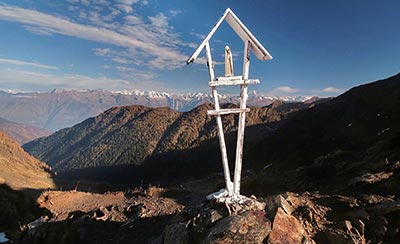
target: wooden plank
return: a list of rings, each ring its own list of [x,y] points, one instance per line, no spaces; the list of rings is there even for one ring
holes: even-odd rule
[[[253,79],[243,80],[244,79],[236,80],[221,80],[217,79],[217,80],[209,82],[209,86],[213,86],[234,85],[239,85],[258,84],[261,82],[257,79]]]
[[[209,41],[213,35],[225,18],[228,12],[229,8],[228,8],[214,26],[210,32],[198,47],[195,51],[188,59],[186,63],[189,64],[195,61],[195,60],[198,56],[202,50],[204,48],[205,48]]]
[[[227,22],[239,37],[245,42],[250,41],[252,45],[251,45],[250,49],[254,54],[257,58],[264,61],[273,59],[267,50],[263,46],[248,29],[233,12],[229,7],[228,7],[220,19],[219,19],[210,32],[198,47],[195,51],[188,59],[186,63],[189,64],[195,61],[198,56],[205,46],[207,42],[211,39],[213,35],[224,20],[228,21]]]
[[[211,50],[209,44],[209,42],[208,42],[205,44],[206,48],[206,52],[207,64],[209,72],[210,79],[213,80],[215,79],[214,68],[213,61],[212,63]]]
[[[249,51],[252,46],[252,44],[248,41],[246,41],[245,44],[244,48],[243,63],[243,78],[244,80],[248,80],[249,71],[250,67],[250,53]]]
[[[242,167],[243,149],[244,141],[245,123],[246,113],[242,112],[239,114],[237,142],[236,149],[235,165],[234,174],[234,196],[240,196],[240,189],[241,175]],[[250,55],[249,51],[251,43],[247,41],[244,46],[243,70],[243,78],[244,80],[248,79],[249,70],[250,64]],[[241,85],[240,102],[240,109],[246,109],[246,104],[248,96],[247,91],[247,85]]]
[[[225,19],[227,22],[238,35],[244,42],[250,41],[251,45],[252,44],[249,48],[255,55],[257,58],[264,61],[273,59],[272,58],[272,57],[269,53],[263,46],[254,36],[248,29],[241,21],[233,12],[233,11],[228,8],[227,13]]]
[[[228,109],[211,110],[206,111],[208,115],[224,115],[229,114],[246,112],[250,112],[250,109],[248,108],[243,109],[239,108],[230,108]]]
[[[231,180],[231,178],[228,159],[224,134],[222,123],[221,115],[217,115],[216,120],[217,124],[217,128],[219,140],[221,155],[223,167],[225,181],[226,185],[226,189],[228,193],[229,197],[233,195],[233,184]],[[206,51],[206,55],[209,72],[210,78],[210,80],[214,80],[215,78],[210,48],[208,41],[205,45]],[[220,110],[218,94],[216,88],[212,86],[212,93],[214,100],[215,111],[216,110]]]
[[[243,80],[243,78],[241,74],[240,76],[236,76],[222,77],[218,77],[214,80],[222,81],[237,80]]]

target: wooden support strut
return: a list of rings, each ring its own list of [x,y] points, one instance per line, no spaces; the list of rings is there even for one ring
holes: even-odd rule
[[[239,120],[237,140],[236,155],[235,161],[234,182],[233,181],[234,187],[234,196],[240,198],[240,187],[241,175],[242,165],[243,151],[244,137],[246,112],[244,111],[239,113]],[[250,52],[249,52],[251,44],[247,41],[244,46],[243,72],[243,80],[248,80],[249,69],[250,65]],[[247,91],[248,89],[246,84],[241,85],[240,100],[240,109],[246,110],[246,104],[248,96]]]
[[[229,167],[228,159],[225,141],[224,137],[224,133],[222,123],[221,114],[217,114],[216,118],[218,134],[222,160],[224,175],[225,177],[226,189],[228,193],[228,197],[233,195],[233,188],[232,190],[233,184],[231,178]],[[209,43],[208,40],[205,45],[207,62],[208,70],[209,68],[210,79],[212,82],[215,78],[214,71]],[[215,111],[219,111],[220,109],[218,95],[215,85],[211,87],[214,100]]]
[[[242,79],[242,76],[236,76],[234,77],[218,77],[216,80],[212,81],[209,82],[209,86],[222,86],[239,85],[258,84],[261,82],[257,79],[250,79],[246,80]]]
[[[251,110],[248,108],[243,109],[237,108],[231,108],[227,109],[213,110],[208,110],[207,113],[209,115],[223,115],[237,113],[248,112]]]

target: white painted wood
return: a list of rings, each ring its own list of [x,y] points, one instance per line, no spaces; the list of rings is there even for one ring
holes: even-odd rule
[[[241,79],[239,80],[219,80],[211,81],[209,82],[209,86],[214,86],[233,85],[258,84],[261,82],[257,79],[251,79],[245,80]]]
[[[246,42],[250,41],[251,45],[250,49],[258,59],[265,61],[273,59],[272,58],[272,57],[269,53],[263,46],[254,36],[240,20],[233,12],[233,11],[228,8],[227,13],[225,19],[232,28],[244,42]]]
[[[209,42],[206,42],[205,47],[206,45],[206,52],[207,64],[209,72],[210,80],[215,80],[214,67],[212,60],[211,51],[211,49],[209,45]]]
[[[234,176],[234,196],[240,196],[240,191],[241,173],[242,167],[243,149],[244,141],[245,121],[246,113],[242,111],[239,115],[237,140],[236,151],[235,165]],[[243,66],[243,79],[247,81],[248,77],[250,64],[250,55],[249,51],[251,44],[249,41],[245,43],[244,49]],[[247,85],[241,85],[240,104],[240,109],[246,109],[246,104],[248,95],[246,90],[248,90]]]
[[[248,80],[249,71],[250,67],[250,55],[249,48],[251,48],[252,44],[249,42],[247,41],[243,44],[245,44],[244,48],[243,65],[243,71],[242,75],[244,80]]]
[[[214,110],[207,111],[207,114],[216,116],[217,127],[225,179],[226,189],[222,189],[218,192],[209,195],[206,199],[215,199],[220,202],[224,202],[227,204],[235,202],[242,203],[247,199],[245,196],[240,195],[240,188],[243,154],[244,137],[246,117],[246,113],[251,110],[247,108],[248,90],[248,85],[261,83],[258,79],[249,79],[250,57],[250,52],[253,52],[256,57],[261,60],[269,60],[273,58],[262,45],[232,11],[228,8],[214,26],[210,32],[188,60],[187,64],[191,63],[197,58],[201,51],[205,48],[207,61],[210,77],[210,85],[214,101]],[[233,71],[233,62],[229,47],[225,48],[225,77],[219,77],[215,78],[214,70],[209,42],[211,38],[224,20],[228,21],[227,22],[236,33],[244,42],[243,69],[243,74],[240,76],[234,76]],[[225,141],[222,123],[221,115],[231,114],[234,113],[239,113],[235,164],[234,175],[234,180],[232,183],[229,167]],[[218,93],[215,87],[224,85],[240,85],[240,108],[220,109]]]
[[[212,110],[208,110],[207,113],[209,115],[221,115],[232,114],[237,113],[248,112],[251,110],[248,108],[243,109],[239,108],[230,108],[228,109]]]
[[[238,75],[240,76],[223,77],[218,77],[214,80],[220,81],[224,81],[237,80],[243,80],[243,79],[242,75]]]
[[[221,115],[217,115],[216,118],[218,134],[222,160],[224,174],[226,186],[226,188],[228,196],[232,196],[233,194],[233,184],[231,180],[231,176],[230,173],[227,153],[225,141],[224,137],[224,133],[222,123]],[[208,68],[209,68],[210,80],[214,80],[215,78],[212,60],[210,47],[208,42],[205,44],[206,48],[206,53]],[[212,87],[212,94],[213,94],[215,110],[220,110],[218,94],[216,88],[217,87]]]
[[[215,32],[218,28],[225,18],[228,12],[228,8],[214,26],[210,32],[198,47],[195,51],[188,59],[186,63],[189,64],[195,61],[195,60],[203,49],[204,48],[205,48],[207,44],[212,37]]]
[[[269,53],[247,28],[233,12],[230,8],[227,8],[222,16],[214,26],[210,32],[202,42],[191,56],[187,59],[187,64],[194,62],[206,44],[212,37],[222,22],[226,20],[227,22],[243,41],[246,42],[250,41],[251,45],[250,49],[254,54],[257,58],[264,61],[273,59]]]

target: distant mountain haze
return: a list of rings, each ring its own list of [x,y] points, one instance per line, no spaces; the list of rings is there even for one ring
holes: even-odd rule
[[[29,125],[13,122],[0,118],[0,130],[12,139],[16,141],[21,144],[23,144],[32,140],[38,138],[50,135],[51,133],[52,132]]]
[[[146,92],[138,91],[120,91],[114,92],[102,90],[53,90],[52,92],[36,93],[12,93],[0,91],[0,117],[12,121],[26,124],[52,131],[56,131],[63,128],[70,127],[86,119],[97,115],[114,106],[129,105],[143,105],[147,107],[168,107],[181,112],[190,110],[204,103],[212,102],[212,98],[210,94],[196,93],[176,95],[163,92],[158,92],[150,91]],[[249,96],[248,104],[251,106],[265,106],[276,100],[293,101],[304,101],[313,98],[300,96],[294,97],[276,97],[259,95],[253,91]],[[238,96],[221,96],[221,103],[231,103],[238,104],[239,100]]]

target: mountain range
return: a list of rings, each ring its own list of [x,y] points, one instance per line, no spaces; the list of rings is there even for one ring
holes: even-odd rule
[[[247,118],[244,158],[250,162],[245,164],[246,169],[264,172],[262,168],[268,168],[268,174],[272,177],[282,178],[286,175],[291,184],[303,187],[311,182],[315,183],[332,177],[343,176],[347,180],[363,172],[369,172],[387,162],[394,162],[399,159],[399,154],[400,74],[387,79],[356,87],[335,98],[302,103],[286,103],[279,101],[262,108],[252,106]],[[213,107],[209,104],[204,104],[186,112],[180,112],[167,108],[149,108],[142,106],[125,106],[112,108],[71,128],[61,130],[48,137],[35,140],[22,146],[31,154],[47,163],[59,171],[81,170],[90,175],[90,170],[101,169],[127,171],[126,165],[136,166],[141,165],[149,171],[139,173],[143,179],[146,174],[152,174],[156,178],[155,168],[164,176],[188,175],[220,170],[220,156],[214,119],[206,115],[206,111]],[[223,116],[229,159],[233,163],[236,138],[236,115]],[[264,182],[263,175],[258,183]],[[224,106],[233,107],[233,103]]]
[[[216,140],[217,132],[214,119],[207,115],[207,110],[212,110],[212,105],[207,103],[199,106],[187,112],[179,112],[167,107],[157,108],[150,108],[138,105],[114,107],[95,117],[86,120],[72,127],[61,130],[48,137],[38,139],[28,143],[23,146],[30,154],[50,164],[55,170],[62,171],[76,169],[122,165],[140,165],[145,163],[159,161],[168,158],[166,154],[179,156],[179,152],[201,148],[214,151],[219,149]],[[249,141],[253,139],[251,135],[261,136],[269,133],[294,112],[315,105],[315,103],[285,103],[281,101],[277,101],[263,108],[253,107],[247,117]],[[223,123],[227,139],[228,146],[233,149],[235,136],[233,132],[237,129],[237,116],[229,115],[223,117]],[[225,104],[224,107],[234,107],[234,104]],[[196,158],[192,154],[191,158]]]
[[[168,107],[181,112],[190,110],[204,103],[213,101],[211,95],[201,93],[179,94],[172,94],[164,92],[146,91],[120,91],[92,90],[55,90],[51,92],[45,92],[41,93],[37,92],[28,93],[18,92],[10,92],[0,91],[0,117],[12,121],[30,125],[51,131],[56,131],[63,128],[70,127],[86,119],[97,115],[114,106],[131,105],[142,105],[148,107]],[[253,91],[249,96],[248,104],[252,106],[265,106],[276,100],[280,100],[294,102],[310,100],[313,97],[277,97],[260,95]],[[239,98],[236,96],[221,96],[221,103],[229,103],[238,104]]]

